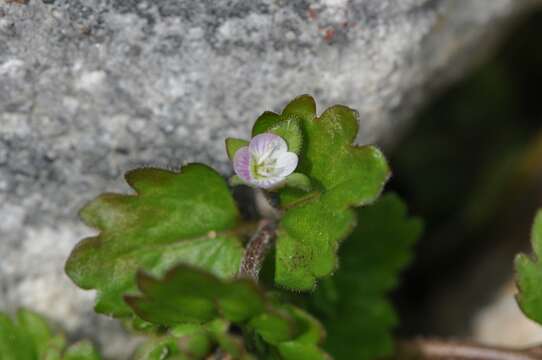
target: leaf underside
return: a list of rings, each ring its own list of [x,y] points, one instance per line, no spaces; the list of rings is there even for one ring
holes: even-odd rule
[[[82,219],[89,225],[99,230],[99,235],[82,240],[73,251],[66,264],[66,273],[82,289],[97,289],[96,311],[118,317],[130,316],[132,312],[123,300],[123,294],[135,291],[135,275],[139,269],[155,275],[161,275],[176,263],[185,263],[205,269],[219,276],[227,278],[236,274],[244,251],[238,230],[241,226],[237,209],[225,181],[216,171],[202,164],[188,164],[178,173],[161,169],[145,168],[132,171],[126,175],[126,181],[136,190],[136,195],[103,194],[86,206],[81,212]]]
[[[332,274],[337,265],[337,252],[340,241],[348,235],[355,225],[356,218],[352,208],[372,203],[379,195],[390,174],[387,163],[383,155],[377,148],[370,146],[354,146],[353,142],[358,132],[358,113],[349,108],[339,105],[329,108],[317,119],[314,99],[306,94],[295,99],[285,107],[281,115],[266,112],[256,123],[253,132],[263,132],[266,128],[275,127],[282,121],[294,118],[299,119],[303,132],[303,146],[297,171],[309,177],[313,190],[308,193],[297,189],[285,188],[279,192],[285,212],[279,226],[276,250],[276,271],[275,280],[278,284],[287,288],[299,290],[309,290],[314,288],[316,279]]]

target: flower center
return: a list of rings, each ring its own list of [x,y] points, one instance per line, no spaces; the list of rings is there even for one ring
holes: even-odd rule
[[[277,170],[277,159],[272,157],[267,157],[259,159],[255,157],[252,157],[252,166],[253,174],[258,178],[268,178],[274,176]]]
[[[278,170],[277,167],[277,159],[276,155],[277,146],[273,144],[275,146],[269,146],[264,153],[260,155],[252,154],[252,159],[251,164],[253,172],[256,178],[260,179],[265,178],[274,177]]]

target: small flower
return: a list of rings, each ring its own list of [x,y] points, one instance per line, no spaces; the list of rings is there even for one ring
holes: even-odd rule
[[[298,162],[298,156],[292,152],[288,152],[288,147],[286,141],[279,136],[271,133],[263,133],[252,138],[248,146],[242,147],[236,152],[233,160],[234,170],[239,177],[248,184],[267,189],[275,187],[284,182],[285,178],[293,172],[297,166]]]

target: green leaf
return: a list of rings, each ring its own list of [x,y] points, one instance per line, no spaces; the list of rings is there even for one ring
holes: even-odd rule
[[[212,343],[207,331],[203,326],[194,324],[182,324],[171,329],[171,335],[181,339],[178,343],[180,351],[194,358],[200,359],[205,357],[211,350]]]
[[[320,117],[316,119],[316,107],[314,101],[310,96],[304,95],[293,100],[283,111],[282,117],[294,116],[301,119],[304,133],[304,147],[297,170],[309,177],[314,190],[308,194],[295,189],[285,188],[280,193],[282,204],[285,210],[278,232],[276,255],[276,282],[287,288],[301,290],[309,290],[314,288],[316,279],[330,274],[337,268],[337,258],[336,254],[340,241],[348,235],[355,225],[355,214],[351,208],[369,204],[377,199],[390,174],[386,160],[379,150],[371,146],[356,146],[352,144],[358,132],[358,113],[348,107],[337,105],[326,110]]]
[[[251,132],[253,137],[262,133],[267,132],[273,133],[283,138],[286,142],[288,146],[288,151],[298,154],[301,152],[303,143],[303,134],[301,126],[301,121],[299,117],[295,115],[291,115],[283,114],[282,116],[271,112],[264,112],[256,121]]]
[[[302,191],[307,192],[311,190],[311,183],[310,179],[306,175],[299,173],[293,172],[295,173],[293,173],[286,177],[286,186],[298,189]]]
[[[249,145],[249,142],[245,140],[241,139],[231,138],[227,138],[225,142],[227,154],[230,160],[233,160],[236,152],[241,148]]]
[[[358,209],[358,224],[354,231],[344,243],[339,253],[341,261],[340,267],[334,276],[324,279],[311,297],[310,311],[318,315],[329,335],[324,346],[336,360],[349,359],[371,360],[389,355],[393,348],[391,332],[397,321],[395,312],[386,297],[387,293],[397,285],[399,272],[410,260],[413,245],[420,235],[423,227],[420,219],[408,217],[406,207],[396,194],[386,194],[373,205]]]
[[[299,154],[302,148],[303,142],[303,137],[299,119],[297,118],[287,118],[282,120],[277,124],[268,129],[268,132],[275,134],[279,136],[285,140],[288,146],[288,151],[293,152]]]
[[[268,131],[271,128],[279,123],[283,120],[278,114],[272,112],[266,111],[257,119],[253,126],[252,131],[252,137]]]
[[[219,320],[217,320],[207,326],[207,328],[212,337],[219,345],[222,350],[228,354],[234,359],[246,360],[253,359],[247,352],[240,338],[229,333],[228,334],[229,323]]]
[[[66,342],[63,335],[59,333],[55,333],[43,318],[37,314],[25,309],[21,309],[17,312],[16,321],[12,321],[7,315],[0,313],[0,359],[12,360],[101,360],[100,356],[89,342],[83,342],[73,345],[66,349]]]
[[[164,329],[159,326],[155,324],[150,323],[136,316],[122,320],[122,324],[126,330],[132,333],[137,333],[143,335],[152,335],[164,333]]]
[[[316,104],[313,98],[309,95],[302,95],[297,97],[285,106],[282,113],[283,116],[293,116],[301,118],[305,121],[314,119],[316,112]]]
[[[133,357],[134,360],[168,360],[181,359],[186,360],[190,359],[188,356],[184,357],[178,357],[182,356],[178,348],[179,340],[173,337],[161,337],[163,338],[153,339],[148,341],[139,346],[136,351]]]
[[[290,309],[295,319],[298,326],[298,335],[295,339],[296,342],[301,343],[307,345],[316,345],[321,343],[324,338],[326,338],[326,332],[322,324],[314,317],[308,313],[298,308],[292,306]]]
[[[101,356],[97,352],[90,342],[86,341],[82,341],[72,345],[66,350],[64,355],[63,360],[100,360]]]
[[[255,284],[252,280],[245,279],[225,280],[199,269],[181,264],[171,269],[160,280],[143,273],[138,274],[138,284],[141,295],[126,295],[126,300],[138,316],[151,323],[170,327],[167,338],[184,338],[198,334],[206,336],[235,358],[245,358],[249,356],[240,340],[228,332],[231,324],[243,329],[245,333],[255,334],[265,342],[264,346],[280,353],[279,347],[285,342],[306,345],[313,351],[326,335],[317,320],[302,310],[289,305],[280,304],[266,296]],[[176,354],[173,350],[186,354],[190,353],[186,347],[181,349],[177,344],[170,350],[171,341],[163,341],[139,351],[143,359],[151,359],[150,354],[154,354],[157,346]],[[173,342],[185,344],[187,339],[177,342]],[[197,340],[204,344],[204,339]],[[192,356],[197,352],[191,351]]]
[[[44,355],[39,358],[40,360],[44,359],[49,360],[60,360],[63,358],[62,355],[66,346],[66,341],[63,335],[57,335],[49,341]]]
[[[54,336],[46,320],[37,314],[26,309],[21,309],[17,311],[16,317],[17,323],[22,332],[25,333],[28,338],[35,346],[35,351],[38,358],[43,358],[47,351],[50,341]]]
[[[134,358],[136,360],[165,360],[184,359],[197,360],[209,358],[209,355],[214,351],[214,347],[218,346],[223,352],[230,354],[233,358],[247,360],[252,359],[244,347],[240,339],[235,336],[228,333],[229,327],[229,323],[221,319],[217,319],[204,325],[185,324],[171,328],[167,334],[161,337],[155,338],[142,344],[136,351]]]
[[[534,251],[534,256],[531,258],[523,254],[518,255],[515,262],[516,274],[519,292],[516,298],[521,309],[526,316],[537,323],[542,324],[542,264],[541,260],[542,252],[542,210],[539,210],[534,220],[534,224],[531,233],[532,246]]]
[[[248,325],[253,329],[268,343],[275,345],[288,340],[292,338],[295,330],[291,320],[284,312],[278,311],[273,312],[265,312],[253,318]]]
[[[79,243],[70,256],[66,265],[66,273],[82,289],[97,289],[96,311],[118,317],[130,316],[132,312],[123,300],[122,295],[135,290],[135,274],[140,269],[155,275],[161,275],[173,264],[184,263],[203,268],[223,278],[230,278],[236,274],[244,251],[240,241],[243,230],[248,226],[240,223],[238,211],[224,179],[213,169],[201,164],[189,164],[179,173],[159,169],[147,168],[131,171],[126,176],[126,180],[136,191],[136,195],[103,194],[86,206],[81,212],[81,217],[89,225],[101,231],[98,236],[85,239]]]
[[[331,358],[316,346],[312,345],[308,345],[294,341],[289,342],[285,342],[279,345],[279,351],[282,359],[287,360],[326,360]]]
[[[220,317],[233,322],[242,322],[262,312],[264,308],[264,299],[262,294],[252,281],[242,279],[226,282],[211,274],[185,265],[178,265],[171,270],[161,279],[156,279],[142,272],[138,273],[138,285],[142,295],[127,295],[125,298],[127,302],[141,318],[152,323],[163,325],[172,326],[189,322],[202,324]]]
[[[31,337],[27,336],[26,332],[14,323],[11,320],[7,315],[0,313],[0,359],[6,359],[29,360],[37,359],[37,344],[34,344]]]

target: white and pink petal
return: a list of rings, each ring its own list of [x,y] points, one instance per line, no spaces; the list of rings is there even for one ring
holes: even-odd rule
[[[292,152],[278,153],[276,167],[277,167],[276,176],[281,177],[285,177],[289,175],[294,172],[297,167],[298,163],[298,156]]]
[[[288,151],[288,147],[286,141],[281,137],[277,135],[270,133],[264,133],[256,136],[250,141],[249,148],[250,153],[255,157],[259,159],[263,159],[268,157],[275,153],[280,153]]]
[[[241,148],[235,153],[233,161],[233,165],[235,173],[244,181],[248,183],[252,183],[252,177],[250,171],[250,167],[251,155],[248,146]]]

